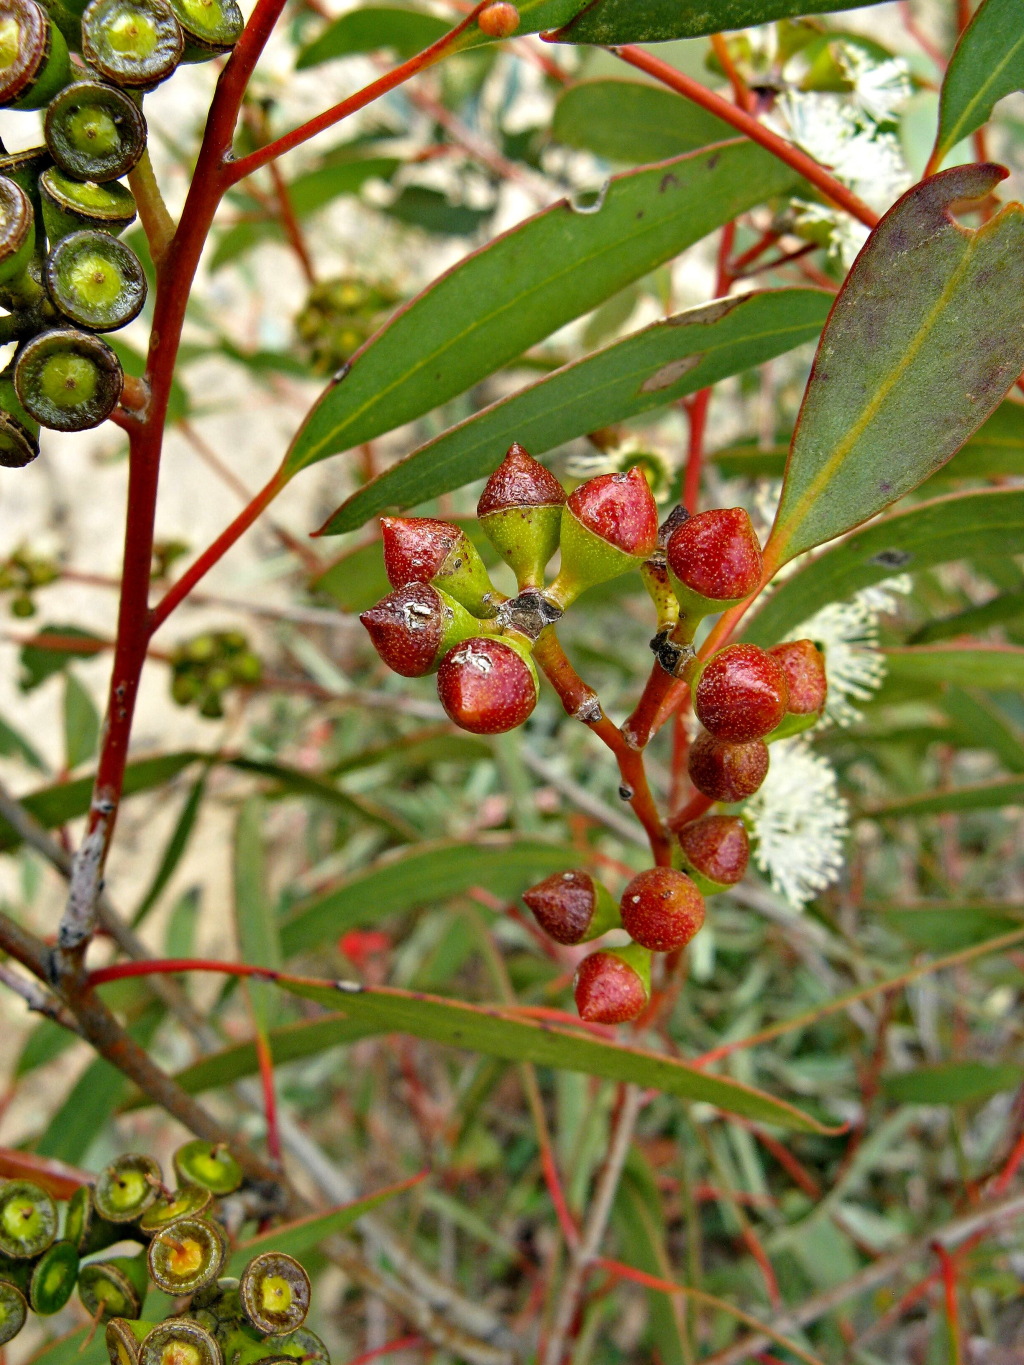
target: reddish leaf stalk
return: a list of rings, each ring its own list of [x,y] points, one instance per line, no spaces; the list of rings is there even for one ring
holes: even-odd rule
[[[282,1166],[282,1145],[279,1131],[273,1059],[269,1041],[266,1032],[258,1027],[255,1038],[255,1047],[259,1067],[260,1081],[263,1098],[266,1127],[266,1145],[271,1161],[278,1167]]]
[[[90,973],[86,980],[87,986],[91,989],[109,982],[133,977],[176,974],[195,971],[220,973],[240,977],[251,977],[272,982],[283,979],[282,974],[270,968],[208,959],[172,958],[122,962],[98,969]]]
[[[963,1359],[962,1338],[957,1287],[957,1272],[956,1261],[949,1251],[939,1242],[934,1242],[933,1249],[940,1263],[947,1326],[948,1330],[952,1365],[962,1365]]]

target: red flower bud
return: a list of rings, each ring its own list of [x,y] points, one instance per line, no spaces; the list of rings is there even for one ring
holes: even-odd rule
[[[385,570],[393,587],[401,587],[411,583],[433,583],[479,617],[492,617],[496,613],[498,598],[477,550],[465,532],[455,524],[432,518],[407,518],[383,517],[381,521]]]
[[[732,743],[718,739],[704,731],[696,738],[690,748],[688,759],[688,771],[690,779],[699,792],[715,801],[730,803],[742,800],[754,794],[762,784],[769,768],[769,753],[767,745],[760,739],[742,743]]]
[[[514,569],[520,588],[543,586],[543,569],[558,547],[563,504],[567,501],[565,491],[555,477],[520,445],[514,442],[502,463],[487,482],[476,509],[481,526],[505,561]]]
[[[511,37],[519,27],[520,17],[516,5],[503,2],[489,4],[479,15],[477,21],[480,30],[488,37],[499,39]]]
[[[739,882],[746,872],[750,849],[746,827],[739,817],[723,815],[710,815],[686,824],[677,832],[686,870],[705,894],[722,890]]]
[[[445,656],[440,665],[437,682],[439,697],[446,712],[457,725],[473,733],[488,734],[504,733],[522,724],[534,710],[538,693],[538,683],[535,669],[527,651],[510,637],[497,638],[476,636],[458,645]]]
[[[623,925],[634,941],[653,951],[666,952],[682,948],[695,936],[704,923],[705,909],[703,897],[695,884],[685,873],[669,867],[655,867],[641,872],[630,881],[623,892],[620,904]]]
[[[562,515],[560,541],[562,560],[558,576],[545,594],[563,611],[586,589],[638,567],[658,548],[658,518],[657,507],[646,478],[637,466],[627,472],[599,476],[581,485],[570,495]]]
[[[559,944],[573,945],[596,938],[619,924],[619,910],[609,892],[584,870],[575,869],[553,874],[523,893],[523,901],[534,914],[540,927]]]
[[[636,1019],[642,1012],[650,1000],[650,956],[634,944],[621,949],[598,951],[585,958],[577,969],[574,982],[574,997],[580,1017],[587,1022],[617,1024]]]
[[[360,619],[381,659],[395,672],[406,677],[422,676],[435,670],[443,656],[461,640],[479,632],[480,625],[461,605],[427,583],[411,583],[397,589],[361,615]]]
[[[694,692],[694,710],[705,728],[718,738],[736,742],[744,742],[760,738],[774,730],[785,716],[788,700],[786,675],[778,661],[758,646],[747,644],[729,645],[712,657],[701,673]]]
[[[759,586],[763,573],[762,552],[748,514],[741,508],[709,510],[691,517],[676,528],[670,538],[666,550],[669,567],[684,589],[696,596],[717,604],[736,602],[750,595]]]
[[[824,656],[820,649],[809,639],[781,643],[767,651],[780,665],[787,678],[788,690],[788,713],[798,715],[819,715],[824,707],[827,695],[827,681]]]

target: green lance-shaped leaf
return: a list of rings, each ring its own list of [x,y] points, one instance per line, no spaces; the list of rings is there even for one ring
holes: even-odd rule
[[[779,512],[764,557],[771,569],[863,522],[909,492],[949,460],[994,409],[1024,367],[1024,329],[1020,324],[1020,299],[1024,289],[1024,207],[1012,203],[976,230],[963,228],[952,215],[953,206],[984,199],[1007,173],[1004,168],[988,164],[957,167],[926,180],[902,196],[874,230],[839,294],[821,339],[794,435]]]
[[[924,646],[886,649],[885,653],[888,675],[902,681],[965,684],[984,689],[1024,691],[1024,648],[1009,645],[991,644],[964,647],[948,646]]]
[[[747,141],[733,140],[646,169],[613,177],[597,204],[580,213],[563,199],[465,258],[404,308],[361,351],[313,407],[286,458],[284,470],[289,477],[310,464],[371,439],[426,413],[518,357],[527,349],[748,208],[791,189],[797,179],[791,170]]]
[[[984,125],[990,117],[995,104],[1007,95],[1024,88],[1024,0],[984,0],[959,39],[946,71],[940,97],[939,126],[932,160],[938,165],[956,144]]]
[[[312,41],[301,48],[296,59],[296,69],[303,70],[332,59],[389,48],[404,60],[432,44],[450,30],[453,24],[417,10],[382,6],[365,6],[347,13],[332,22]]]
[[[974,1061],[933,1065],[905,1072],[885,1075],[880,1080],[885,1096],[896,1103],[948,1105],[974,1102],[988,1098],[997,1093],[1017,1088],[1024,1079],[1024,1068],[1010,1064],[995,1065]]]
[[[556,142],[591,152],[612,162],[636,165],[659,161],[735,135],[730,126],[700,107],[666,89],[635,80],[603,79],[580,82],[567,88],[558,99],[553,118],[551,136]]]
[[[860,814],[874,819],[916,817],[983,809],[999,809],[1024,803],[1024,777],[1014,776],[937,792],[932,791],[862,808]]]
[[[604,44],[651,42],[694,37],[771,22],[782,18],[832,12],[858,7],[864,4],[864,0],[643,0],[597,0],[583,7],[577,20],[569,23],[555,35],[561,42]],[[870,5],[882,0],[866,0]]]
[[[664,405],[726,377],[759,364],[817,336],[827,314],[830,297],[821,290],[792,289],[750,294],[708,304],[657,322],[497,402],[429,442],[363,486],[340,506],[324,526],[322,534],[336,534],[353,529],[387,508],[406,509],[492,472],[496,452],[517,441],[537,456],[581,435]]]
[[[745,630],[745,639],[768,648],[828,602],[844,600],[860,589],[903,571],[913,573],[932,565],[988,554],[1005,555],[1008,546],[1021,544],[1024,533],[1024,489],[1008,488],[957,493],[918,504],[906,511],[885,517],[823,552],[778,586]]]
[[[572,1029],[522,1019],[502,1009],[468,1004],[391,988],[349,990],[331,985],[292,979],[279,982],[283,988],[337,1010],[338,1006],[354,1020],[372,1022],[380,1032],[399,1032],[458,1048],[481,1052],[487,1055],[630,1082],[685,1099],[706,1101],[727,1112],[797,1130],[818,1132],[833,1131],[791,1104],[728,1078],[707,1073],[671,1057],[586,1036]]]

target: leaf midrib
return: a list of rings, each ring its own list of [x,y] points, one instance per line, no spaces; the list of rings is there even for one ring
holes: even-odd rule
[[[959,120],[954,122],[947,134],[947,138],[940,146],[940,151],[944,154],[972,130],[965,126],[969,121],[969,115],[984,99],[985,93],[995,82],[1000,74],[1024,46],[1024,32],[1018,40],[1007,52],[1003,59],[995,66],[987,80],[979,87],[974,96],[964,107]]]

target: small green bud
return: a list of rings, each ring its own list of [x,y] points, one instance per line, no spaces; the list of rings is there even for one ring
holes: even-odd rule
[[[240,1187],[243,1179],[242,1169],[224,1144],[212,1144],[201,1139],[193,1139],[174,1151],[173,1164],[180,1180],[197,1184],[211,1191],[214,1195],[223,1196],[230,1194]]]
[[[115,353],[97,336],[71,328],[63,328],[41,333],[21,348],[15,361],[14,382],[18,398],[34,419],[49,428],[62,431],[78,431],[99,425],[116,407],[123,385],[123,372]]]
[[[244,23],[243,16],[235,0],[169,0],[170,6],[182,29],[185,41],[183,60],[188,63],[205,61],[231,50],[240,36]]]
[[[162,1187],[162,1177],[159,1165],[151,1158],[142,1154],[129,1153],[119,1157],[107,1166],[97,1179],[93,1194],[95,1206],[102,1217],[113,1223],[134,1222],[155,1202]]]
[[[179,1318],[165,1321],[152,1328],[141,1344],[139,1354],[139,1365],[223,1365],[221,1351],[213,1337],[195,1322]]]
[[[116,86],[98,80],[86,79],[69,84],[50,101],[45,115],[45,135],[47,147],[57,166],[67,177],[103,183],[127,175],[139,161],[146,147],[147,125],[136,99]]]
[[[148,1285],[146,1255],[143,1251],[134,1257],[118,1257],[86,1264],[80,1270],[78,1280],[79,1297],[89,1316],[105,1319],[116,1317],[134,1319],[140,1316]]]
[[[147,295],[147,281],[141,263],[130,248],[106,232],[88,229],[67,235],[53,247],[46,261],[45,278],[48,291],[55,306],[75,324],[100,332],[118,329],[132,321],[142,309]]]
[[[63,36],[44,9],[33,0],[0,0],[0,106],[20,110],[42,109],[69,79],[70,66],[67,45]]]
[[[478,502],[477,513],[481,526],[503,559],[515,571],[519,589],[543,586],[545,568],[558,547],[565,491],[552,474],[529,455],[521,445],[513,443],[502,463],[489,479]]]
[[[58,1222],[56,1206],[48,1193],[33,1182],[21,1180],[10,1180],[0,1187],[0,1253],[15,1259],[36,1258],[51,1245],[56,1238]]]
[[[115,1317],[110,1319],[107,1324],[105,1338],[110,1365],[138,1365],[140,1343],[157,1324]]]
[[[151,1233],[163,1230],[179,1219],[196,1216],[208,1208],[213,1197],[209,1190],[195,1184],[187,1184],[172,1195],[158,1199],[144,1212],[139,1220],[139,1227],[142,1232]]]
[[[49,241],[54,243],[83,228],[94,228],[118,237],[136,218],[135,200],[129,189],[114,179],[103,184],[77,181],[67,176],[54,166],[40,174],[39,183],[43,219]]]
[[[184,49],[184,39],[181,27],[165,0],[92,0],[82,15],[82,55],[89,64],[111,83],[125,88],[145,90],[152,88],[171,75],[181,60]]]

